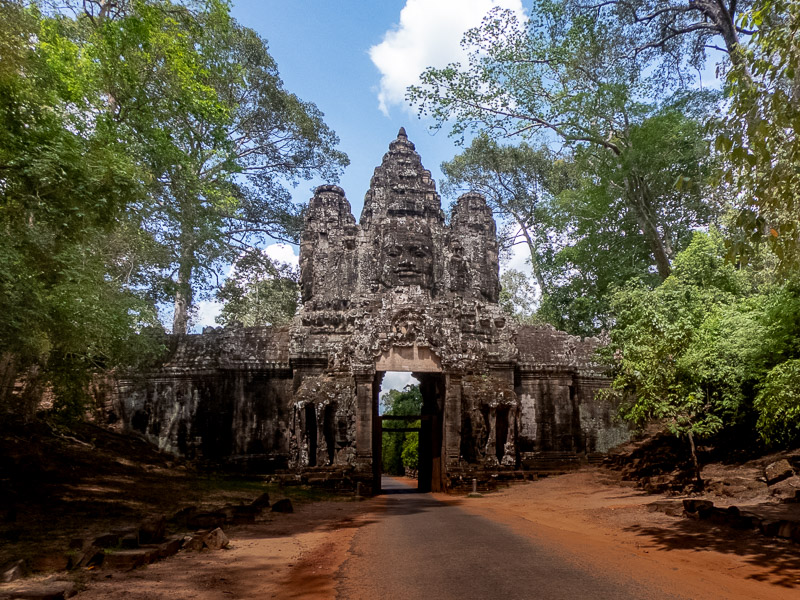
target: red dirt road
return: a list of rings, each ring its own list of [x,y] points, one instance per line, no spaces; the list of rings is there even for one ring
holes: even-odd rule
[[[361,502],[324,502],[300,506],[295,514],[270,516],[270,521],[229,531],[233,548],[215,553],[182,553],[174,558],[130,573],[94,573],[78,600],[114,598],[145,600],[259,598],[419,598],[420,581],[427,597],[485,598],[489,597],[596,598],[609,597],[775,600],[800,598],[800,551],[797,545],[747,532],[734,532],[707,524],[645,511],[644,505],[658,498],[604,481],[602,473],[589,471],[527,483],[476,499],[437,494],[384,496]],[[446,539],[452,529],[472,536],[469,544]],[[433,530],[446,513],[453,516],[455,524]],[[394,563],[383,568],[379,563],[387,557]],[[388,576],[391,593],[384,591]],[[527,566],[514,570],[516,562]]]

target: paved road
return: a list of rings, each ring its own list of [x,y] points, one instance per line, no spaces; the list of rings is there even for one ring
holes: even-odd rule
[[[353,539],[350,557],[339,572],[337,597],[345,600],[376,599],[460,599],[540,599],[641,600],[649,598],[667,599],[663,590],[648,589],[632,582],[621,582],[590,571],[588,566],[572,563],[556,555],[535,541],[515,534],[507,527],[467,513],[456,506],[436,501],[431,494],[419,494],[399,481],[384,477],[387,507],[373,522],[360,528]]]

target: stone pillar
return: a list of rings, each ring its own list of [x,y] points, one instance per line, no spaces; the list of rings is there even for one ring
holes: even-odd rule
[[[488,417],[489,423],[489,428],[487,442],[485,449],[485,463],[488,465],[497,465],[498,463],[496,452],[497,446],[496,410],[496,406],[491,406],[490,404]]]
[[[447,468],[458,466],[460,459],[462,412],[462,391],[460,374],[446,374],[445,389],[444,424],[445,436],[445,462]]]
[[[536,373],[529,371],[520,371],[519,376],[519,384],[515,390],[518,398],[520,410],[519,418],[518,439],[524,451],[532,451],[537,445],[540,435],[540,419],[539,406],[541,394],[539,386],[539,377]]]
[[[371,471],[373,454],[372,450],[373,436],[373,391],[374,373],[355,373],[354,377],[356,385],[356,448],[357,466],[359,470]]]

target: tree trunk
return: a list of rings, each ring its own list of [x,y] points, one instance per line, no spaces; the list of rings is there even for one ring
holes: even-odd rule
[[[17,375],[17,361],[15,356],[10,352],[3,352],[0,356],[0,412],[6,411],[10,412],[11,402]]]
[[[641,230],[647,242],[654,259],[659,275],[663,281],[671,274],[671,257],[667,247],[658,229],[649,195],[647,184],[641,177],[634,173],[626,177],[625,182],[629,199],[629,206],[634,212]]]
[[[178,269],[177,288],[175,293],[174,306],[173,326],[172,331],[173,334],[187,334],[189,318],[189,311],[192,305],[192,295],[191,280],[192,266],[188,259],[182,258]]]
[[[694,6],[709,20],[714,24],[723,40],[731,61],[734,66],[742,68],[746,77],[750,80],[750,74],[744,59],[745,58],[741,50],[736,29],[735,22],[736,16],[732,14],[724,2],[717,0],[694,0]]]
[[[528,246],[530,254],[532,271],[543,297],[548,294],[547,286],[541,272],[541,267],[539,263],[535,245],[527,229],[520,219],[515,218]]]
[[[703,487],[703,481],[701,476],[701,472],[696,450],[695,442],[694,441],[693,434],[690,430],[688,433],[688,437],[693,465],[694,473],[697,485],[701,490]]]

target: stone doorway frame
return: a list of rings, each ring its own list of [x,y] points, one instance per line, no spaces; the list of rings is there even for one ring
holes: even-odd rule
[[[430,491],[444,491],[447,487],[447,473],[450,468],[459,464],[461,438],[461,374],[452,372],[443,367],[437,354],[428,346],[395,346],[383,352],[377,359],[374,367],[353,372],[356,383],[356,440],[358,464],[363,472],[371,472],[373,493],[380,494],[382,429],[378,413],[380,385],[386,371],[408,372],[429,380],[436,376],[438,388],[436,395],[438,408],[435,421],[430,425],[435,435],[431,442],[432,459]]]

